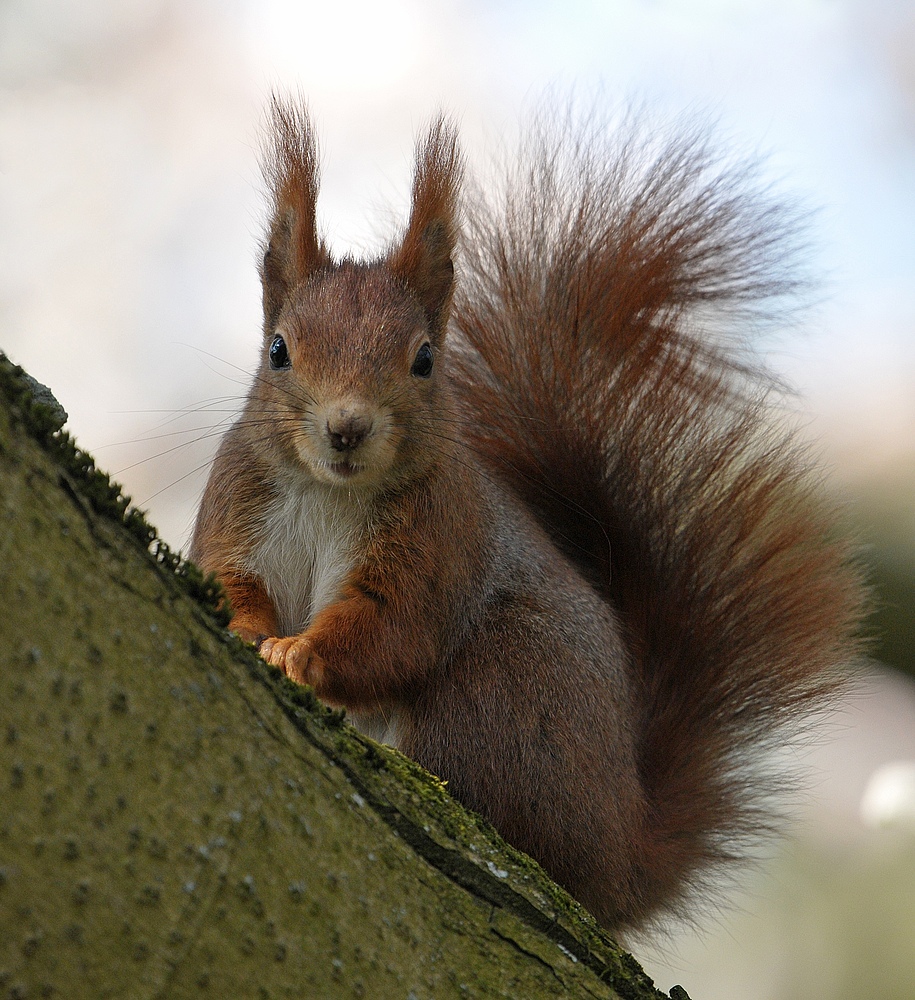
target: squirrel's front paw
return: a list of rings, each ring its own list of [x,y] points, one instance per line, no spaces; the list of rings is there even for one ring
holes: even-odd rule
[[[271,637],[263,639],[259,647],[260,654],[266,662],[281,669],[289,678],[299,683],[317,687],[323,678],[325,664],[323,660],[314,650],[310,640],[301,635],[281,638]]]

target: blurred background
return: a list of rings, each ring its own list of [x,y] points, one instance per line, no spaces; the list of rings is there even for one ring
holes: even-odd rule
[[[458,117],[469,158],[483,162],[547,89],[616,105],[633,99],[668,114],[706,114],[735,150],[766,156],[766,179],[814,211],[812,267],[821,282],[816,304],[799,324],[758,344],[774,369],[799,391],[796,404],[865,543],[878,599],[872,664],[859,687],[827,721],[820,738],[791,759],[807,776],[790,839],[749,879],[730,912],[636,951],[662,988],[682,982],[696,1000],[915,997],[915,684],[915,536],[915,5],[907,0],[362,0],[332,4],[268,0],[0,0],[0,348],[51,387],[70,415],[69,430],[121,482],[174,548],[185,547],[209,459],[243,395],[259,344],[258,240],[264,211],[256,157],[258,127],[271,88],[301,90],[319,122],[324,151],[321,223],[337,253],[376,249],[406,215],[413,134],[440,105]]]

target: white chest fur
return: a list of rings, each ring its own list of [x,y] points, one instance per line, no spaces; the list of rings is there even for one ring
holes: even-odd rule
[[[268,510],[258,546],[245,561],[245,567],[263,580],[277,613],[280,635],[291,635],[303,631],[318,612],[337,597],[341,586],[354,561],[355,548],[366,520],[365,500],[356,493],[318,483],[291,482],[281,485],[279,496]]]

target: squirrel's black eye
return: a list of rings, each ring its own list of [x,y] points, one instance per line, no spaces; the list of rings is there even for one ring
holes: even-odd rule
[[[290,367],[291,363],[285,341],[281,336],[276,336],[269,349],[269,357],[271,368],[276,369],[281,369]]]
[[[428,378],[431,374],[434,360],[432,349],[429,343],[424,343],[419,349],[413,362],[411,369],[411,374],[416,377],[423,378]]]

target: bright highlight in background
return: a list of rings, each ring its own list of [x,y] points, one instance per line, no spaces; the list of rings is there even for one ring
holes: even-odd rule
[[[867,826],[880,828],[893,827],[904,827],[915,830],[915,761],[894,761],[878,768],[869,781],[861,801],[860,812],[862,820]]]

